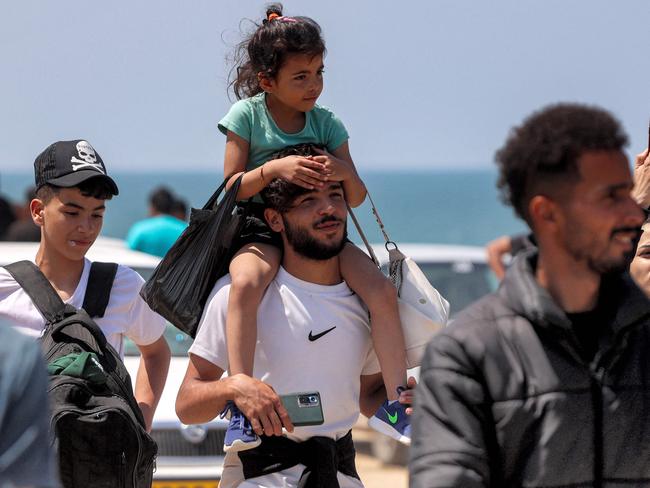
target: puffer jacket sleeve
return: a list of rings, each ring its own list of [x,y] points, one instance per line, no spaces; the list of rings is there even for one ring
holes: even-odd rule
[[[496,486],[497,481],[492,476],[488,454],[490,450],[492,426],[491,416],[480,374],[461,344],[449,332],[453,326],[435,337],[428,347],[421,366],[420,381],[416,391],[412,424],[412,443],[410,453],[410,488],[459,487],[467,488]]]

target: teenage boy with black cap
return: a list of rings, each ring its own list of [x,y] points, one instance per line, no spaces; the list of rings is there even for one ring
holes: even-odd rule
[[[107,174],[103,161],[90,144],[84,140],[54,142],[36,158],[34,165],[35,172],[36,198],[31,201],[30,208],[32,219],[41,229],[40,245],[34,261],[64,301],[78,308],[82,306],[86,290],[91,263],[85,256],[100,232],[105,210],[105,201],[118,194],[117,184]],[[134,271],[119,265],[112,287],[109,301],[103,316],[95,319],[110,344],[123,356],[123,335],[133,340],[141,352],[141,362],[135,381],[134,394],[142,411],[148,430],[165,383],[170,359],[169,348],[163,336],[166,321],[151,311],[138,294],[144,280]],[[45,326],[45,320],[26,293],[4,268],[0,268],[0,316],[25,334],[39,337]]]

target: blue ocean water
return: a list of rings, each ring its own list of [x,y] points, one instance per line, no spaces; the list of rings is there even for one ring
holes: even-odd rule
[[[519,232],[525,229],[524,224],[514,217],[512,210],[499,201],[495,184],[497,176],[494,171],[438,171],[434,172],[368,172],[361,175],[369,190],[390,236],[395,242],[424,242],[481,245],[500,235]],[[107,203],[103,235],[123,238],[134,222],[147,216],[147,194],[157,185],[167,185],[194,207],[201,207],[221,182],[222,176],[216,172],[189,172],[185,173],[112,173],[120,189],[120,195]],[[32,174],[12,174],[3,172],[0,181],[0,193],[15,201],[21,201],[26,187],[34,183]],[[367,202],[354,212],[371,242],[381,242],[382,238]],[[358,242],[356,233],[350,225],[350,238]]]

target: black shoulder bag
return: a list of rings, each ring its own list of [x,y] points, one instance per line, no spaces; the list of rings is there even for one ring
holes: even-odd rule
[[[158,313],[179,329],[193,337],[195,337],[205,304],[217,280],[227,273],[230,259],[237,248],[237,242],[247,216],[247,207],[245,203],[237,205],[236,198],[242,179],[242,173],[219,201],[219,197],[230,178],[226,178],[202,209],[192,209],[189,225],[166,254],[142,289],[140,293],[151,309]]]

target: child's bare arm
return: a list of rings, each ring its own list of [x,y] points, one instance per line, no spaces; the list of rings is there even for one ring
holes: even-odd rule
[[[283,178],[295,184],[312,189],[328,180],[324,173],[324,164],[302,156],[288,156],[284,158],[269,161],[259,167],[244,174],[237,196],[238,200],[249,198],[260,192],[276,177]],[[248,158],[249,142],[229,130],[227,136],[224,166],[224,175],[232,175],[227,185],[228,189],[239,175],[245,170]]]
[[[351,243],[347,243],[339,256],[341,274],[348,285],[368,307],[371,318],[371,332],[373,344],[380,364],[387,395],[390,400],[397,399],[397,387],[403,386],[406,381],[406,357],[404,341],[398,309],[397,296],[397,290],[390,281],[364,252]]]
[[[224,166],[224,175],[231,175],[227,188],[231,186],[239,175],[245,171],[248,158],[249,142],[231,131],[228,131],[225,149]],[[247,199],[260,192],[266,185],[262,177],[261,168],[257,168],[244,174],[237,196],[238,200]]]

